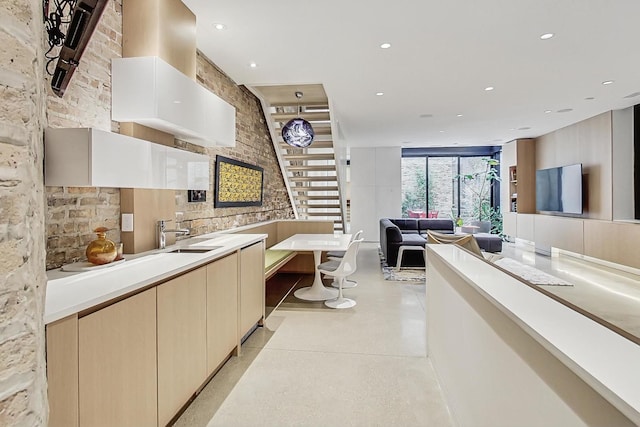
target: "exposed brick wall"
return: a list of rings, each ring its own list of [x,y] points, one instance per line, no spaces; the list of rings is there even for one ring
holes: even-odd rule
[[[206,149],[177,140],[177,145],[190,150],[208,154],[211,158],[211,180],[206,202],[202,203],[188,203],[186,191],[176,191],[176,211],[183,213],[182,227],[190,228],[193,235],[232,228],[261,221],[275,219],[294,218],[293,212],[268,129],[259,100],[245,87],[237,85],[203,55],[199,53],[197,60],[197,81],[236,108],[236,147],[230,148]],[[221,155],[243,161],[264,168],[264,182],[263,205],[255,207],[229,208],[213,208],[215,155]]]
[[[0,247],[0,426],[41,426],[47,424],[47,414],[43,318],[45,289],[44,204],[42,169],[43,154],[41,138],[44,121],[42,25],[40,0],[11,0],[0,2]]]
[[[253,94],[245,88],[237,85],[206,58],[198,54],[197,63],[197,81],[236,108],[237,145],[233,148],[209,149],[177,140],[176,147],[211,155],[211,181],[206,203],[188,203],[186,191],[176,191],[176,212],[182,212],[180,226],[191,228],[192,236],[271,219],[290,218],[294,216],[260,104]],[[48,124],[52,127],[91,127],[118,132],[119,124],[111,121],[111,94],[110,59],[122,54],[122,0],[109,2],[63,98],[56,97],[48,88],[47,101]],[[107,188],[76,188],[46,187],[47,205],[46,219],[47,233],[47,270],[84,258],[85,246],[96,237],[91,230],[102,225],[112,229],[107,236],[116,242],[120,242],[120,200],[119,189]],[[214,160],[218,154],[264,167],[264,189],[263,206],[257,207],[213,209],[213,190]]]
[[[99,23],[87,47],[63,97],[56,96],[50,89],[50,77],[46,76],[46,96],[48,127],[90,127],[110,131],[119,131],[118,122],[111,122],[111,59],[122,56],[122,0],[109,1]],[[108,188],[79,188],[45,187],[47,199],[46,225],[47,237],[47,269],[56,268],[66,263],[76,261],[85,257],[84,252],[87,244],[96,237],[92,230],[99,226],[104,226],[112,229],[108,234],[108,238],[120,242],[120,189]]]

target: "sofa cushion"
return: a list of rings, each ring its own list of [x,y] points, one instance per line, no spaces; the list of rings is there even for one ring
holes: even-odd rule
[[[424,246],[426,243],[426,239],[423,237],[417,234],[404,234],[403,237],[402,245],[405,246]]]
[[[481,233],[474,234],[480,248],[488,252],[492,252],[493,253],[502,251],[502,238],[495,234]]]
[[[387,243],[398,242],[402,242],[403,237],[399,227],[392,222],[388,219],[381,219],[380,222],[381,228],[381,232],[383,232],[385,236],[381,236]]]
[[[412,219],[403,218],[399,219],[390,219],[390,221],[400,228],[400,230],[404,233],[408,231],[414,230],[417,232],[419,231],[417,219]]]
[[[442,233],[454,233],[454,225],[453,220],[449,219],[440,219],[428,218],[426,219],[418,219],[418,225],[420,234],[425,234],[427,230],[436,231]]]

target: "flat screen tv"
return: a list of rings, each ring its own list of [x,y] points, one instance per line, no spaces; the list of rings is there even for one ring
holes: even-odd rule
[[[574,165],[537,170],[536,173],[536,210],[541,211],[556,212],[570,214],[583,214],[582,168],[582,164],[572,164]]]

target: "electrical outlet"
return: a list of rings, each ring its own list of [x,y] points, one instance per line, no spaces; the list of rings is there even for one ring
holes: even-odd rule
[[[126,214],[122,214],[121,225],[121,231],[124,232],[133,232],[134,230],[134,226],[133,215],[132,213],[128,213]]]

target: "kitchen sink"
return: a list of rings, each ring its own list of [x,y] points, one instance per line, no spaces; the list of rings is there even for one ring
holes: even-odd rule
[[[211,247],[203,248],[180,248],[167,252],[168,253],[204,253],[217,249],[221,248],[223,246],[209,246]]]

